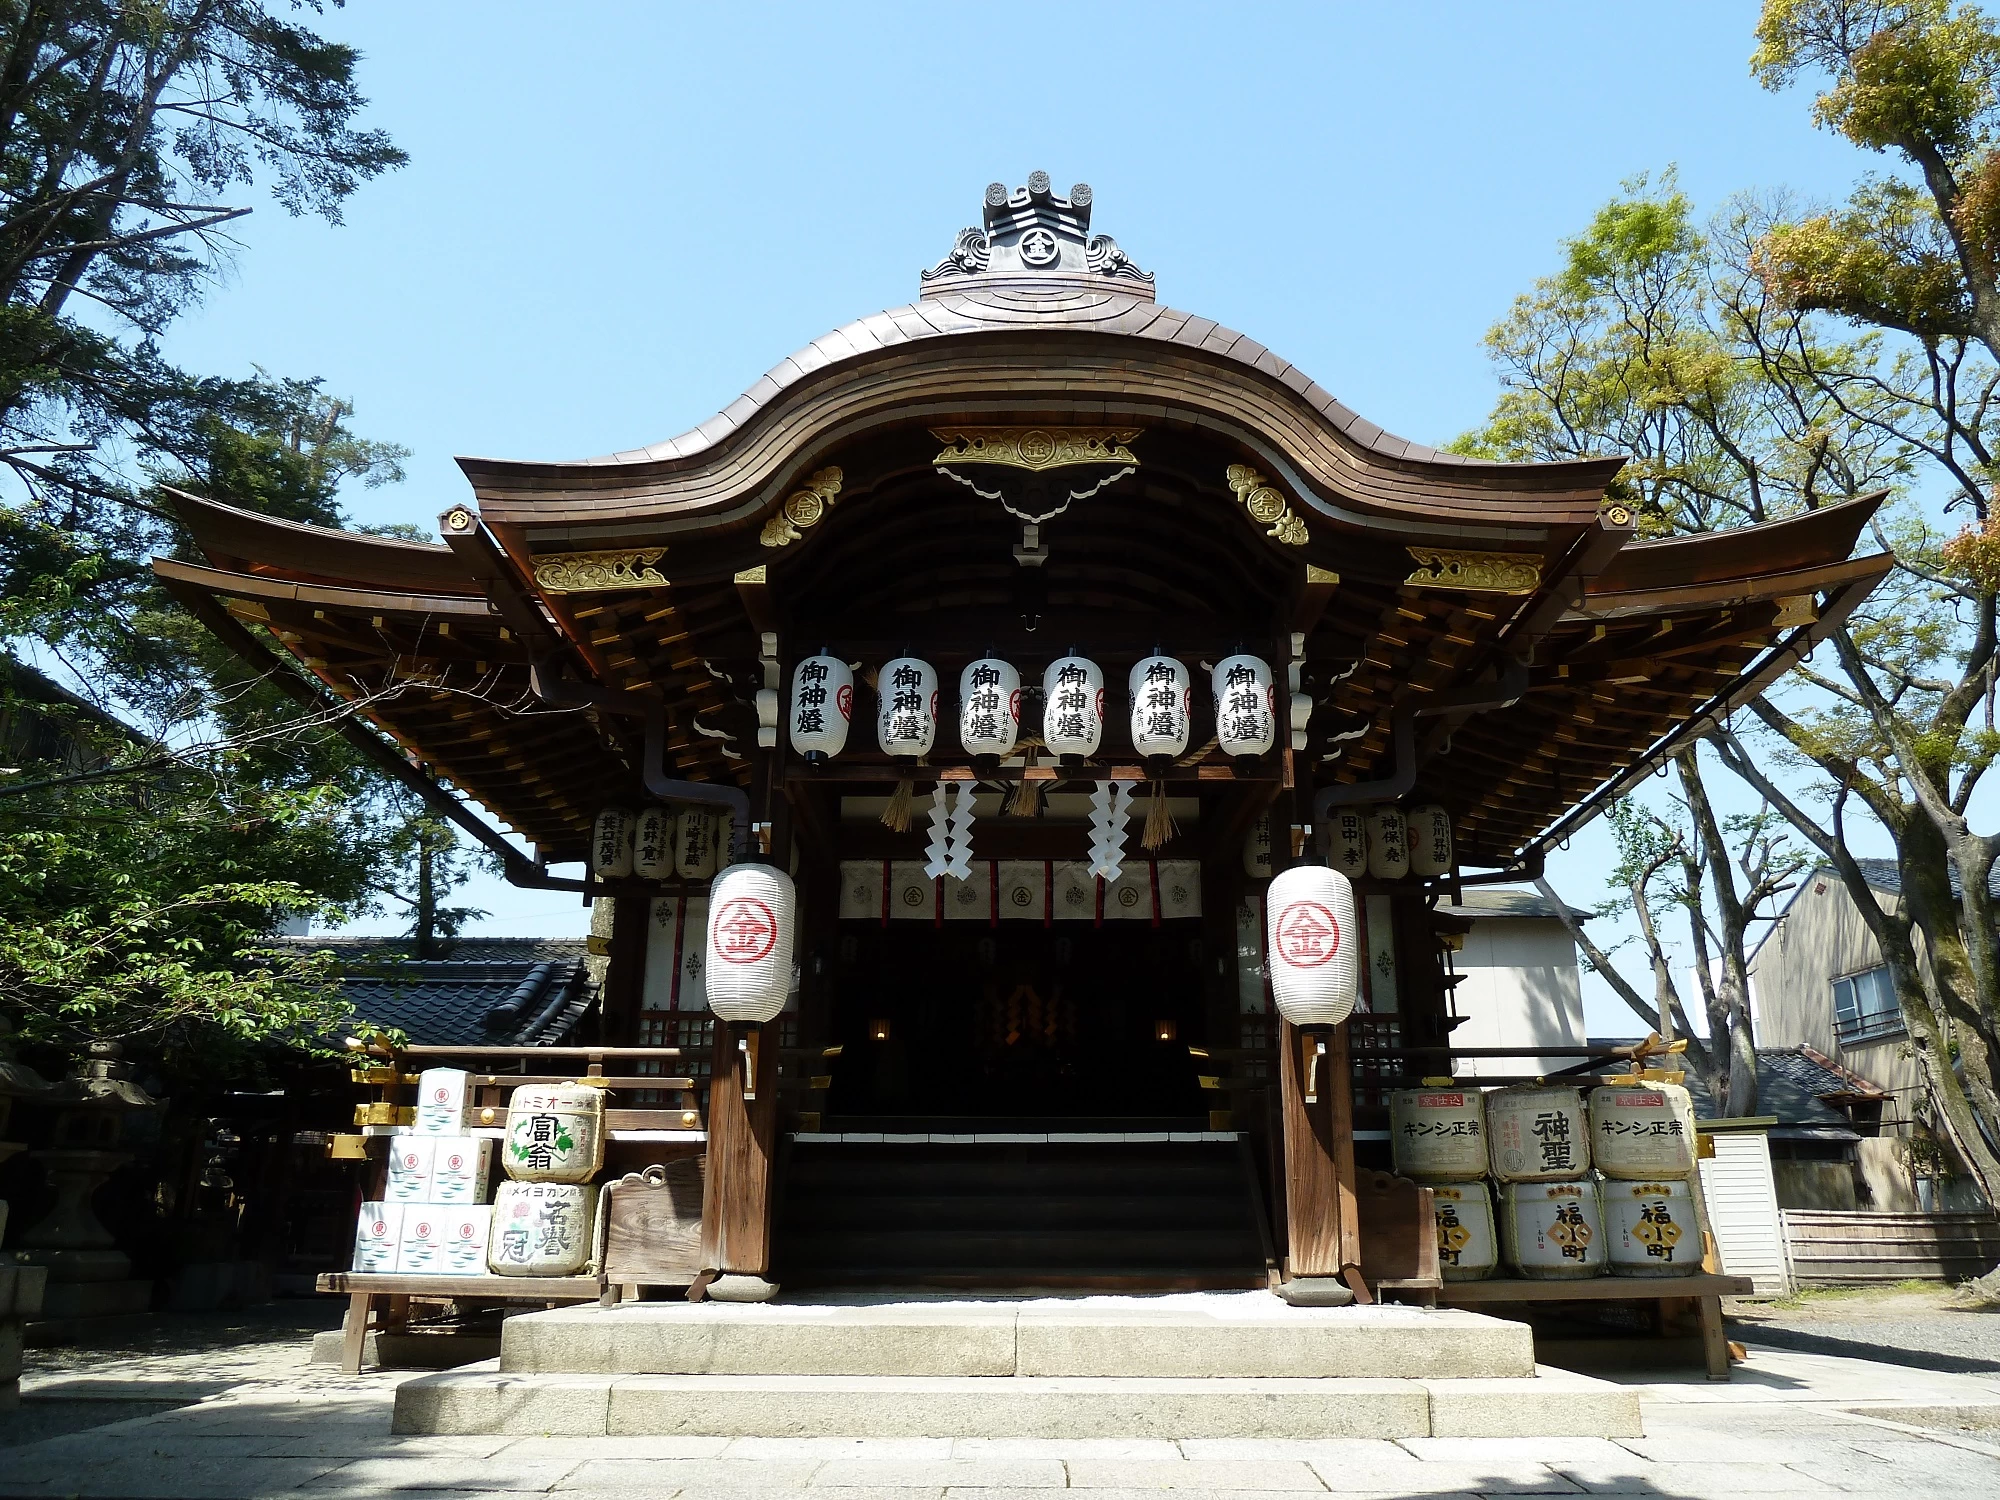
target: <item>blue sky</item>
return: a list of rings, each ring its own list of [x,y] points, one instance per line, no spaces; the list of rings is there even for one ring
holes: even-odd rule
[[[1251,333],[1370,419],[1421,442],[1442,442],[1482,419],[1496,391],[1479,339],[1624,177],[1673,165],[1704,210],[1740,188],[1788,186],[1809,198],[1836,196],[1876,162],[1808,125],[1809,95],[1764,93],[1748,74],[1754,4],[877,6],[549,5],[358,0],[322,28],[361,47],[369,116],[412,154],[408,168],[361,191],[338,229],[264,205],[240,226],[243,249],[227,281],[171,335],[170,354],[204,372],[318,375],[358,405],[357,429],[414,450],[405,485],[346,497],[358,520],[424,523],[467,494],[454,454],[563,459],[639,446],[686,430],[724,405],[778,359],[828,328],[915,296],[918,270],[943,254],[992,179],[1018,185],[1033,168],[1095,188],[1095,223],[1156,277],[1162,300]],[[575,933],[587,920],[574,898],[483,883],[470,895],[499,933]],[[1599,901],[1610,845],[1593,829],[1552,867],[1572,902]],[[1593,1029],[1631,1030],[1624,1008],[1600,995],[1589,1004]]]

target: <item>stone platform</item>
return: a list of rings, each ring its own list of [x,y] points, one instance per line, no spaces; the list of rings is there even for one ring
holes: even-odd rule
[[[1264,1292],[927,1300],[881,1295],[756,1304],[666,1302],[568,1308],[508,1318],[498,1362],[402,1383],[396,1394],[397,1433],[580,1433],[739,1436],[990,1437],[1639,1436],[1637,1395],[1624,1387],[1536,1367],[1527,1326],[1470,1312],[1402,1307],[1291,1308]]]

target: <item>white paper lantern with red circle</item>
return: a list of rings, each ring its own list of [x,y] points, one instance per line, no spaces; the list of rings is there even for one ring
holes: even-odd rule
[[[961,674],[959,689],[959,727],[961,744],[969,756],[1005,758],[1013,753],[1019,736],[1021,681],[1019,671],[1009,663],[989,656],[968,664]]]
[[[934,744],[937,720],[938,683],[935,670],[929,663],[914,657],[898,657],[883,665],[878,676],[878,742],[883,752],[898,760],[915,761],[929,754]]]
[[[793,975],[795,891],[791,878],[776,867],[758,863],[729,865],[713,881],[709,901],[705,977],[706,1000],[711,1011],[720,1019],[737,1022],[769,1022],[782,1012]]]
[[[1093,660],[1070,654],[1050,663],[1044,674],[1043,742],[1049,752],[1064,760],[1082,760],[1095,755],[1101,743],[1104,717],[1104,689],[1102,671]]]
[[[593,872],[600,878],[619,879],[632,875],[634,850],[634,816],[627,808],[613,806],[602,809],[594,822],[591,848]]]
[[[654,805],[642,809],[636,819],[634,836],[633,873],[642,879],[657,880],[668,878],[674,871],[674,851],[676,839],[676,820],[673,814],[664,806]]]
[[[1409,868],[1419,878],[1432,879],[1448,874],[1454,865],[1453,831],[1449,813],[1440,805],[1427,805],[1413,808],[1407,818]]]
[[[1218,745],[1225,756],[1257,758],[1269,753],[1275,744],[1276,728],[1275,693],[1270,666],[1255,655],[1237,654],[1215,663],[1211,675]]]
[[[1175,658],[1155,655],[1144,658],[1134,665],[1129,675],[1130,722],[1133,745],[1139,755],[1148,758],[1176,758],[1185,752],[1188,740],[1191,693],[1187,668]]]
[[[796,664],[792,678],[788,731],[791,748],[809,762],[830,760],[844,750],[852,717],[854,693],[852,672],[846,662],[824,653],[805,658]]]
[[[1353,886],[1343,874],[1323,866],[1298,865],[1277,874],[1266,893],[1266,956],[1273,996],[1282,1015],[1297,1026],[1337,1025],[1353,1011],[1358,983],[1357,929]]]

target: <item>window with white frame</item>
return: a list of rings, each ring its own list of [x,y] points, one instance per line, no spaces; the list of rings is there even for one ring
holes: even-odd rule
[[[1853,1044],[1901,1034],[1905,1030],[1890,970],[1884,965],[1833,980],[1835,1036],[1842,1043]]]

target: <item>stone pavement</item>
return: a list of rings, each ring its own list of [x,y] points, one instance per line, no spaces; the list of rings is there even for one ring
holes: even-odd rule
[[[466,1500],[553,1492],[556,1500],[805,1497],[809,1500],[1029,1500],[1066,1487],[1102,1500],[1177,1500],[1321,1493],[1388,1496],[1598,1494],[1728,1500],[1743,1496],[1984,1496],[2000,1488],[2000,1376],[1971,1376],[1757,1347],[1727,1386],[1692,1377],[1641,1381],[1648,1434],[1644,1439],[1170,1440],[389,1437],[390,1401],[401,1372],[348,1376],[307,1363],[303,1339],[233,1351],[221,1390],[213,1351],[148,1359],[119,1367],[45,1369],[25,1381],[28,1400],[189,1400],[182,1408],[0,1449],[0,1496],[81,1496],[143,1500],[259,1500],[270,1495],[346,1500]]]

